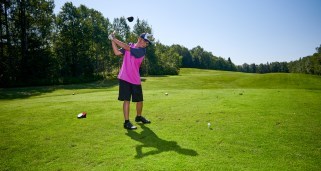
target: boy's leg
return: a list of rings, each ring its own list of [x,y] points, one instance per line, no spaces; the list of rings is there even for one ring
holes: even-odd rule
[[[136,109],[137,115],[135,119],[136,122],[141,122],[145,124],[150,123],[152,122],[150,121],[144,117],[140,115],[142,115],[143,104],[142,100],[141,102],[137,102],[136,105]]]
[[[118,100],[123,101],[123,113],[125,121],[124,124],[124,128],[131,130],[136,129],[137,129],[137,127],[132,125],[130,121],[129,120],[130,105],[131,93],[131,84],[125,81],[121,80],[119,80],[119,93]]]
[[[137,129],[137,127],[133,125],[132,124],[129,120],[129,115],[130,105],[130,101],[124,101],[123,104],[123,110],[125,122],[124,123],[124,128],[127,129],[131,130],[136,129]]]
[[[141,102],[137,102],[136,104],[136,108],[137,116],[141,116],[142,114],[143,104],[142,100]]]
[[[133,102],[136,102],[136,109],[137,115],[135,119],[136,122],[141,122],[145,124],[147,123],[151,123],[151,122],[142,116],[140,115],[142,115],[143,105],[143,97],[142,86],[140,85],[137,85],[133,86]]]
[[[124,118],[125,120],[129,120],[129,116],[130,106],[130,101],[124,101],[123,104],[123,110]]]

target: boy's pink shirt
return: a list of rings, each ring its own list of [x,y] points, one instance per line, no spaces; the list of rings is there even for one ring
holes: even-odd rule
[[[118,79],[120,79],[136,85],[140,85],[141,83],[140,75],[139,70],[141,64],[144,58],[144,56],[140,58],[135,58],[135,57],[131,55],[130,51],[125,51],[124,58],[123,56],[123,61],[121,69],[118,75]],[[132,48],[135,48],[135,45],[133,44],[129,46]]]

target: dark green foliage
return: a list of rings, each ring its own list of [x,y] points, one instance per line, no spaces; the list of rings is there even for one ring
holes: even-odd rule
[[[221,57],[217,57],[215,56],[210,52],[205,51],[202,47],[198,46],[190,50],[182,46],[178,45],[172,45],[173,51],[177,52],[181,57],[181,67],[186,68],[191,68],[210,69],[221,70],[232,71],[236,71],[236,67],[232,62],[230,58],[227,60]]]
[[[301,73],[310,74],[321,75],[321,53],[316,53],[311,56],[304,57],[299,59],[300,60],[290,62],[289,65],[289,71],[295,73]]]
[[[88,8],[82,5],[78,8],[74,7],[71,3],[67,3],[62,7],[62,11],[58,14],[56,22],[57,30],[57,38],[54,44],[54,49],[58,63],[60,83],[64,83],[71,78],[88,79],[97,77],[99,78],[104,76],[108,71],[111,72],[111,70],[105,70],[108,64],[112,64],[110,55],[111,45],[107,38],[109,33],[106,29],[110,27],[109,21],[104,18],[100,12]]]
[[[54,61],[51,47],[52,45],[52,31],[54,24],[54,17],[53,13],[54,3],[52,0],[23,0],[13,1],[5,0],[0,2],[0,29],[1,27],[0,36],[0,51],[1,55],[0,62],[0,85],[6,87],[14,85],[20,85],[43,84],[50,83],[50,79],[53,75],[52,73]]]

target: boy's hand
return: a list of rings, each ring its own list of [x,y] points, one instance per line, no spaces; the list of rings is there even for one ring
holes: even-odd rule
[[[114,34],[112,32],[108,37],[108,39],[112,41],[114,38]]]
[[[111,33],[108,37],[108,39],[112,41],[115,37],[115,31],[112,32],[114,33]]]

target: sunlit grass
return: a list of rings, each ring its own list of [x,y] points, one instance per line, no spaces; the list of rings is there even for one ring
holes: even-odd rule
[[[88,84],[60,86],[2,89],[0,104],[0,134],[1,138],[0,145],[0,170],[319,170],[321,161],[321,78],[316,76],[297,74],[266,74],[266,75],[192,69],[182,69],[180,76],[147,77],[143,78],[144,99],[144,115],[153,122],[149,125],[134,124],[139,128],[135,131],[128,131],[123,128],[122,103],[117,101],[118,92],[117,81],[107,81]],[[77,114],[84,111],[88,113],[87,119],[77,119]],[[130,117],[133,122],[135,115],[135,105],[132,104]],[[212,123],[209,129],[207,123]]]

